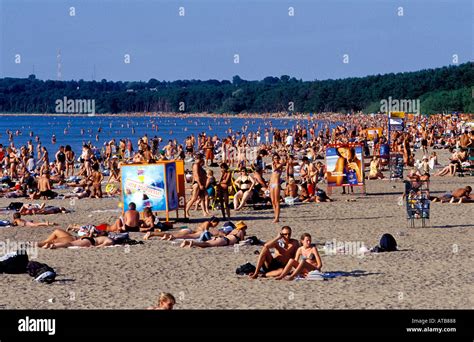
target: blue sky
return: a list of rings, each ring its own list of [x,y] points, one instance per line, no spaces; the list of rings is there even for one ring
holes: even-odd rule
[[[252,80],[285,74],[305,80],[340,78],[425,69],[453,64],[453,55],[457,54],[459,64],[473,59],[473,6],[471,0],[352,0],[182,0],[69,0],[0,0],[0,77],[26,77],[34,71],[39,79],[56,79],[57,49],[62,51],[62,79],[91,80],[95,71],[95,79],[121,80],[125,81],[157,79],[162,80],[191,79],[231,79],[234,74]],[[349,63],[343,64],[343,54],[349,54]],[[130,54],[130,64],[124,63],[125,54]],[[70,16],[70,6],[75,7],[75,16]],[[239,54],[239,64],[234,63],[234,54]],[[16,54],[21,55],[21,63],[15,63]],[[185,15],[179,16],[180,6],[184,7]],[[294,7],[294,16],[289,16],[289,7]],[[398,15],[399,7],[403,7],[403,16]]]

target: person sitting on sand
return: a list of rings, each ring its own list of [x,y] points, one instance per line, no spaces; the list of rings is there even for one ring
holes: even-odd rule
[[[176,302],[175,298],[172,294],[163,292],[159,295],[158,301],[158,305],[157,306],[153,306],[146,308],[149,310],[172,310]]]
[[[407,177],[409,184],[410,182],[411,189],[415,190],[415,191],[419,190],[422,186],[424,181],[428,186],[428,183],[430,179],[430,175],[428,174],[421,175],[417,168],[412,168],[412,170],[408,173]]]
[[[198,247],[205,248],[212,247],[229,246],[237,244],[245,238],[247,226],[243,221],[236,222],[236,228],[229,233],[225,236],[219,236],[215,237],[210,240],[201,242],[192,240],[184,240],[180,246],[181,247]]]
[[[459,151],[453,153],[450,159],[450,163],[440,171],[434,175],[437,176],[446,176],[444,175],[454,176],[457,170],[461,168],[461,163],[466,160],[468,154],[464,151]]]
[[[333,201],[327,194],[324,190],[317,187],[316,186],[314,200],[316,203],[327,202],[333,202]]]
[[[134,202],[130,202],[127,210],[123,216],[122,216],[111,226],[110,231],[117,231],[138,232],[140,229],[140,215],[138,211],[136,211],[136,205]]]
[[[57,224],[49,222],[50,221],[42,222],[38,222],[28,221],[21,218],[21,214],[19,212],[13,214],[13,219],[12,224],[13,226],[30,227],[39,227],[52,226],[57,225]]]
[[[180,229],[179,231],[170,233],[154,231],[153,232],[149,232],[144,236],[144,240],[147,240],[154,236],[161,237],[161,240],[173,240],[177,238],[182,239],[196,239],[200,237],[204,232],[208,231],[214,236],[218,236],[220,231],[216,228],[219,222],[218,218],[213,216],[209,220],[204,222],[198,226],[194,229],[188,228]]]
[[[321,259],[317,249],[311,242],[311,235],[305,232],[301,237],[301,242],[302,246],[298,248],[295,258],[291,258],[288,262],[283,270],[279,276],[274,279],[280,280],[286,277],[286,275],[291,274],[286,280],[292,280],[299,274],[306,276],[310,272],[316,270],[320,271],[322,266]],[[290,274],[293,269],[294,267],[294,271]]]
[[[265,271],[264,276],[269,277],[275,277],[279,276],[290,259],[294,258],[299,247],[299,243],[296,239],[292,239],[291,236],[292,230],[288,225],[281,228],[280,233],[273,239],[267,242],[262,249],[258,258],[255,272],[249,276],[253,279],[256,279],[260,273],[260,269],[263,267]],[[271,250],[273,247],[275,250],[275,255],[272,255]]]
[[[30,199],[37,199],[41,198],[46,199],[50,199],[55,198],[58,194],[55,192],[51,190],[51,185],[49,177],[49,171],[46,171],[39,177],[38,182],[38,191],[30,195]]]
[[[247,170],[244,166],[240,170],[240,174],[234,182],[238,189],[234,196],[234,211],[238,211],[242,208],[253,193],[253,189],[255,185],[255,181],[252,176],[249,175]]]
[[[143,212],[144,218],[144,219],[140,221],[140,229],[139,227],[140,232],[146,232],[153,231],[155,228],[155,222],[156,218],[151,209],[149,208],[145,208]]]
[[[288,183],[284,191],[284,193],[285,197],[289,197],[291,198],[298,199],[298,186],[296,183],[294,178],[293,177],[289,177]]]
[[[370,169],[368,179],[373,180],[378,179],[382,179],[384,178],[383,174],[380,170],[380,159],[376,156],[375,155],[370,163]]]

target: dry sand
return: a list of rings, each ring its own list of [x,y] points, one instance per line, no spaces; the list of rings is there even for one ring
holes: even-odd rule
[[[47,263],[58,271],[57,282],[50,285],[36,283],[27,275],[0,275],[0,308],[11,309],[141,309],[154,304],[160,291],[172,292],[177,299],[176,309],[377,309],[387,308],[408,309],[472,309],[474,300],[473,281],[474,204],[432,204],[430,228],[408,228],[405,207],[397,204],[404,187],[402,182],[379,180],[366,182],[368,195],[342,196],[337,188],[334,195],[336,202],[317,204],[313,203],[282,208],[281,224],[272,224],[273,214],[270,210],[261,211],[245,210],[233,217],[233,221],[244,220],[249,226],[248,233],[265,240],[275,237],[282,225],[291,225],[296,238],[308,231],[321,249],[326,241],[362,242],[369,247],[377,245],[382,234],[388,232],[397,239],[400,251],[392,253],[369,254],[362,257],[355,255],[322,255],[323,271],[345,271],[350,275],[324,281],[277,281],[269,279],[250,280],[236,275],[235,270],[239,265],[249,262],[255,263],[259,247],[252,246],[183,249],[171,243],[157,240],[146,241],[143,245],[97,249],[80,249],[38,250],[38,261]],[[74,213],[32,217],[26,219],[51,220],[64,228],[71,223],[82,224],[106,222],[112,223],[118,216],[117,198],[76,200],[72,206],[70,201],[51,200],[47,204],[60,205],[73,209]],[[54,228],[0,228],[0,241],[37,241],[45,238]],[[432,193],[440,195],[446,191],[473,184],[474,177],[433,177],[430,187]],[[201,212],[192,212],[192,223],[176,224],[194,226]],[[0,207],[6,206],[13,200],[0,198]],[[441,156],[442,164],[446,163],[448,154],[444,150]],[[142,240],[142,234],[132,232],[132,238]],[[346,202],[347,198],[354,198],[356,202]],[[0,214],[0,219],[11,218]],[[94,212],[94,210],[110,210],[105,212]]]

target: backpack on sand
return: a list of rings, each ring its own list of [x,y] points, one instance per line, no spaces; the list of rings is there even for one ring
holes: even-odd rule
[[[394,237],[390,234],[386,233],[387,234],[383,234],[380,240],[380,244],[374,248],[373,247],[372,252],[388,252],[397,251],[397,243]]]

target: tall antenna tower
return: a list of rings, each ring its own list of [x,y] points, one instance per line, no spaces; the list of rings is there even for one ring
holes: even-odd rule
[[[57,58],[57,79],[60,80],[62,79],[62,66],[61,55],[61,51],[62,50],[58,49]]]

